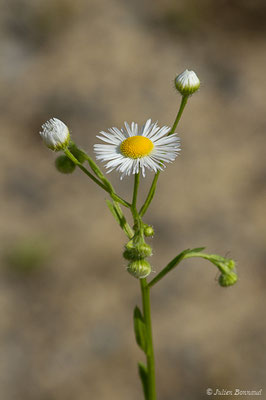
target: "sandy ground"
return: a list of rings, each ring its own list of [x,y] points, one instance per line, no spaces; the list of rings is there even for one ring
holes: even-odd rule
[[[174,75],[188,68],[195,69],[202,82],[201,91],[191,98],[178,128],[182,144],[181,156],[160,177],[158,191],[145,219],[155,227],[153,269],[158,271],[183,248],[205,246],[209,252],[232,256],[238,263],[239,282],[234,288],[225,289],[218,287],[216,270],[212,265],[196,260],[187,260],[152,291],[152,300],[159,400],[207,399],[206,388],[254,390],[263,389],[265,397],[265,276],[265,91],[266,37],[261,22],[265,13],[263,2],[217,2],[217,9],[208,6],[208,1],[186,3],[112,0],[95,1],[13,1],[8,4],[1,0],[0,114],[1,124],[0,171],[1,195],[0,348],[0,398],[4,400],[142,399],[136,364],[143,357],[135,344],[132,326],[132,309],[140,300],[138,281],[127,274],[121,252],[126,239],[113,220],[105,204],[106,195],[79,171],[70,176],[61,175],[54,168],[55,155],[44,147],[38,134],[41,124],[54,115],[70,126],[74,140],[91,154],[96,134],[112,126],[121,127],[124,121],[143,123],[149,118],[159,121],[159,125],[172,125],[180,99],[173,88]],[[120,180],[115,172],[110,177],[118,191],[129,200],[133,179]],[[145,196],[152,176],[141,182],[140,202]]]

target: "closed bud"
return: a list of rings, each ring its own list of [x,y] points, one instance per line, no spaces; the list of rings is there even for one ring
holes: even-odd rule
[[[152,252],[152,250],[150,246],[144,242],[135,244],[132,239],[131,241],[129,241],[125,247],[125,250],[123,254],[124,258],[128,260],[137,260],[145,258],[151,256]]]
[[[146,278],[151,272],[151,267],[149,263],[145,260],[135,260],[137,261],[132,261],[128,264],[127,271],[136,278],[141,279]]]
[[[200,81],[195,72],[186,70],[185,71],[178,75],[175,79],[175,86],[182,96],[186,96],[191,95],[199,89],[200,85]]]
[[[68,145],[70,140],[70,135],[68,127],[61,121],[60,120],[56,118],[52,118],[44,124],[42,126],[42,130],[40,134],[44,142],[47,147],[54,151],[64,150]]]
[[[69,174],[73,172],[75,170],[76,166],[67,156],[63,155],[60,156],[55,159],[55,165],[57,170],[62,173],[65,174]]]
[[[144,226],[144,234],[146,237],[150,237],[154,235],[154,231],[153,227],[146,224]]]
[[[231,272],[225,274],[221,274],[219,278],[219,282],[220,286],[225,287],[231,286],[235,284],[237,282],[238,278],[236,273],[231,271]]]

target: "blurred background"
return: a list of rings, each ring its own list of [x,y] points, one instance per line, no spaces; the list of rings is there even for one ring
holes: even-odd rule
[[[265,356],[266,333],[265,310],[265,211],[266,177],[265,169],[266,5],[264,0],[154,0],[101,0],[0,0],[0,86],[1,162],[0,320],[0,398],[6,400],[143,399],[136,364],[144,357],[135,343],[132,320],[133,307],[140,302],[139,283],[126,272],[122,252],[126,240],[105,204],[106,195],[79,171],[69,176],[60,174],[54,167],[55,155],[44,146],[38,133],[42,123],[52,117],[60,118],[70,127],[74,141],[92,155],[97,133],[112,126],[122,127],[124,121],[143,123],[150,117],[161,125],[172,125],[181,99],[172,86],[175,75],[187,68],[195,70],[202,82],[201,90],[190,99],[178,128],[182,146],[181,156],[160,176],[157,194],[144,220],[155,228],[153,269],[158,272],[179,252],[188,247],[208,246],[206,251],[237,259],[239,280],[236,286],[226,289],[218,285],[216,268],[209,263],[195,259],[186,261],[152,290],[152,309],[159,400],[207,399],[206,388],[253,390],[265,390],[266,361]],[[117,172],[110,175],[114,185],[125,198],[131,197],[132,179],[120,181]],[[144,200],[152,174],[142,184],[140,202]]]

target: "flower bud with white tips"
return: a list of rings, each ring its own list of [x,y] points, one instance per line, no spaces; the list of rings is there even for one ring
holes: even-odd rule
[[[68,145],[70,140],[70,135],[68,127],[60,120],[56,118],[53,118],[48,121],[42,125],[42,130],[40,134],[44,142],[47,147],[54,151],[57,151],[65,149]]]
[[[199,89],[200,85],[200,81],[195,72],[193,71],[185,70],[185,71],[178,75],[175,79],[175,86],[182,96],[187,96],[191,95]]]

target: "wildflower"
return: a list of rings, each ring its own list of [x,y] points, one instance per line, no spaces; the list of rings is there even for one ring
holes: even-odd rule
[[[163,170],[164,164],[174,161],[180,149],[179,138],[175,135],[167,136],[171,128],[165,126],[161,128],[155,123],[151,123],[150,118],[140,129],[137,123],[132,122],[130,127],[125,121],[125,127],[120,130],[115,127],[111,128],[106,132],[102,131],[100,136],[96,136],[107,144],[95,144],[94,149],[97,159],[106,162],[106,167],[109,173],[115,169],[122,174],[121,179],[126,175],[137,174],[141,169],[143,177],[145,177],[145,168],[154,171]]]
[[[175,79],[175,85],[176,89],[184,96],[185,94],[186,96],[191,95],[199,89],[200,85],[200,81],[195,72],[193,71],[185,70],[185,71],[178,75]]]
[[[43,129],[40,133],[41,136],[46,146],[52,150],[57,151],[61,150],[67,147],[69,143],[70,139],[70,135],[68,127],[60,120],[56,118],[53,118],[48,121],[42,125],[42,129]]]

